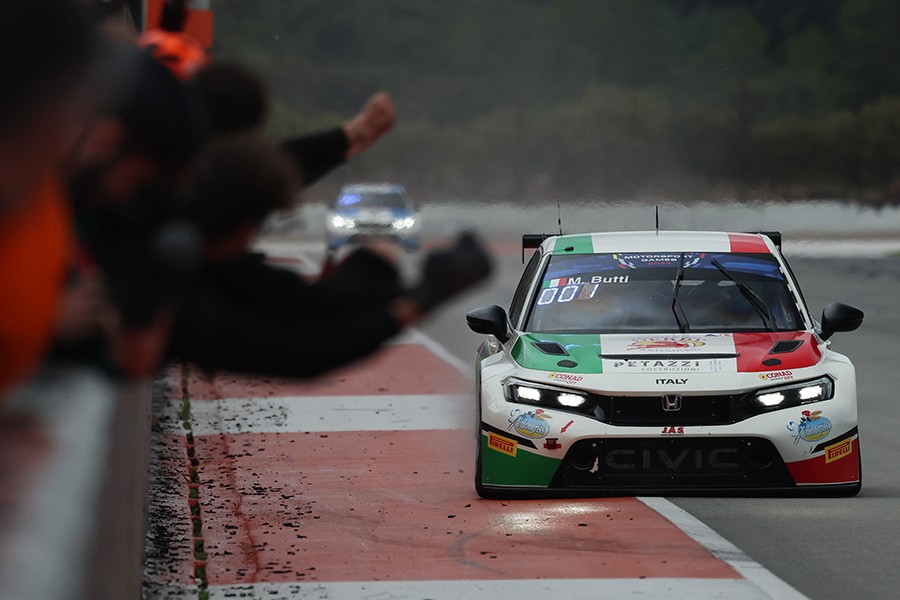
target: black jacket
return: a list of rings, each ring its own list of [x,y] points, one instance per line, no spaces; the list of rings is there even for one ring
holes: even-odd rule
[[[295,163],[302,175],[302,179],[305,185],[309,186],[336,167],[346,163],[345,155],[349,146],[349,142],[342,128],[337,128],[329,131],[305,136],[292,138],[282,142],[282,149]]]
[[[193,362],[207,370],[223,369],[289,377],[312,377],[372,353],[385,341],[400,331],[400,327],[389,312],[389,304],[400,292],[398,274],[393,267],[373,254],[362,250],[352,254],[325,283],[309,284],[293,272],[266,264],[260,257],[248,254],[235,262],[205,266],[188,293],[177,316],[168,358]]]

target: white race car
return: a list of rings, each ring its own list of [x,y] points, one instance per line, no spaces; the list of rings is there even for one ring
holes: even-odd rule
[[[858,329],[864,316],[860,310],[837,302],[826,307],[820,323],[813,321],[780,247],[780,233],[648,232],[523,236],[523,247],[536,248],[507,310],[495,305],[468,313],[470,329],[489,336],[477,353],[479,433],[475,488],[483,497],[531,497],[603,495],[692,494],[769,495],[787,493],[853,495],[861,488],[855,370],[848,358],[831,350],[828,338],[836,332]]]
[[[377,238],[394,240],[407,250],[411,251],[419,249],[421,224],[419,215],[414,202],[410,199],[402,186],[386,184],[352,184],[342,188],[335,203],[330,207],[326,217],[326,239],[329,250],[336,250],[346,244],[369,238]]]

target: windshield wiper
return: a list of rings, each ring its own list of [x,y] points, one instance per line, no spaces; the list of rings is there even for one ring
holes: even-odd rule
[[[751,288],[741,281],[737,279],[718,261],[714,259],[710,261],[724,276],[733,282],[756,311],[762,320],[766,330],[771,331],[775,330],[775,319],[771,311],[762,298]]]
[[[677,271],[673,287],[673,295],[672,310],[679,328],[680,332],[685,333],[690,331],[689,324],[679,300],[679,292],[684,275],[684,253],[681,253],[678,271]]]

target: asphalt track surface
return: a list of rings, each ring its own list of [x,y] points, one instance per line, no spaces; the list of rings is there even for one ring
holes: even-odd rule
[[[857,598],[892,599],[900,597],[900,570],[896,553],[900,540],[900,475],[896,466],[900,453],[900,351],[900,258],[803,258],[790,261],[813,315],[818,315],[826,304],[835,300],[853,304],[866,311],[866,319],[859,331],[835,335],[832,348],[849,356],[857,368],[859,403],[859,424],[863,470],[863,488],[859,496],[848,498],[675,498],[669,499],[703,522],[777,576],[808,597],[818,600]],[[489,284],[449,305],[421,329],[460,359],[472,363],[481,337],[466,330],[464,313],[471,308],[492,304],[508,305],[522,269],[520,254],[508,250],[497,254],[497,273]]]

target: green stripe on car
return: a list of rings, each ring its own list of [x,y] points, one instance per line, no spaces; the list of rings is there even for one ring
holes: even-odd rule
[[[486,485],[515,485],[548,487],[561,463],[561,459],[549,458],[529,451],[519,446],[514,456],[507,455],[488,447],[488,434],[482,433],[481,439],[482,483]]]
[[[600,336],[596,334],[523,334],[517,340],[511,352],[512,358],[522,367],[535,370],[591,374],[602,374],[602,361],[599,356],[601,351]],[[567,351],[568,355],[560,355],[548,354],[535,345],[543,342],[557,343]],[[574,362],[576,366],[564,366]],[[563,365],[558,364],[563,361]]]
[[[594,254],[592,235],[570,235],[563,237],[558,237],[555,242],[553,254]]]

